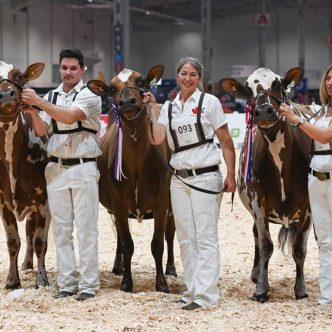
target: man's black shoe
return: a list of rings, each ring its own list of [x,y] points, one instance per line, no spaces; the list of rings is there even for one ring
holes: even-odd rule
[[[201,308],[202,308],[202,306],[194,302],[191,302],[191,303],[187,305],[182,307],[183,310],[195,310]]]
[[[58,299],[69,297],[74,295],[76,293],[65,291],[62,291],[58,292],[58,294],[54,295],[53,298]]]
[[[94,294],[86,293],[80,293],[78,297],[76,297],[76,300],[81,301],[87,300],[87,299],[95,297],[94,296]]]
[[[175,303],[186,304],[186,303],[182,298],[174,301],[173,302]]]

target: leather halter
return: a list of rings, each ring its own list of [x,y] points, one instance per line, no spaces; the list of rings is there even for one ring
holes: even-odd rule
[[[277,102],[277,103],[279,107],[281,103],[282,104],[285,100],[285,99],[282,95],[282,98],[277,98],[279,97],[274,96],[268,92],[263,90],[264,91],[260,91],[257,95],[255,99],[255,105],[257,100],[262,94],[268,96]]]
[[[10,82],[8,83],[15,85],[21,92],[24,88],[24,85],[21,84],[15,81],[8,79],[1,79],[0,81],[0,85],[3,82]]]
[[[149,92],[149,89],[143,89],[138,87],[132,86],[127,86],[121,91],[120,96],[120,100],[125,90],[131,90],[129,89],[137,90],[139,92],[142,97],[144,93]],[[137,114],[135,117],[130,119],[131,120],[138,117],[143,110],[144,110],[145,106],[143,105],[140,110],[137,108],[138,113]],[[122,110],[119,108],[118,107],[118,112],[119,114],[123,114],[127,112],[131,112],[133,110]]]

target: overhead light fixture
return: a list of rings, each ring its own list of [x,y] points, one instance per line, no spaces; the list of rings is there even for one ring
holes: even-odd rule
[[[146,15],[150,15],[150,11],[146,11],[145,13]]]

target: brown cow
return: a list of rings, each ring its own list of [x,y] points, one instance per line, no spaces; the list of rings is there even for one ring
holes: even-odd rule
[[[113,272],[120,274],[124,264],[123,277],[121,287],[122,291],[132,291],[133,285],[131,271],[131,260],[134,250],[134,246],[128,223],[128,218],[133,216],[140,220],[152,214],[154,218],[154,232],[151,247],[156,266],[156,291],[169,292],[162,265],[162,259],[164,247],[164,237],[166,228],[166,240],[168,244],[168,258],[166,273],[176,275],[173,253],[173,243],[175,227],[173,218],[169,216],[170,199],[169,195],[170,177],[167,164],[167,153],[166,144],[162,146],[151,145],[148,140],[148,130],[149,122],[147,109],[142,103],[142,96],[145,89],[149,87],[152,81],[157,81],[161,78],[163,71],[163,66],[157,65],[150,69],[146,78],[137,72],[127,69],[122,70],[117,76],[113,78],[109,86],[101,81],[95,80],[89,81],[87,85],[96,95],[108,94],[113,97],[114,103],[115,122],[108,129],[101,142],[102,155],[97,161],[101,176],[99,183],[101,204],[106,207],[108,211],[114,215],[118,238],[118,247]]]
[[[39,77],[44,68],[44,64],[40,63],[32,64],[23,73],[13,66],[0,61],[0,139],[2,143],[0,147],[0,213],[6,233],[10,262],[9,272],[6,285],[7,289],[21,288],[17,261],[21,242],[18,233],[17,220],[21,221],[26,217],[26,227],[27,249],[22,269],[33,269],[33,252],[35,252],[38,262],[38,269],[36,281],[36,287],[49,285],[45,268],[45,255],[47,248],[47,237],[50,220],[47,202],[46,185],[44,175],[44,170],[47,163],[46,144],[46,138],[39,138],[32,128],[32,121],[30,115],[20,111],[21,106],[20,95],[24,84]]]
[[[293,111],[307,120],[314,112],[309,106],[297,105],[288,100],[286,96],[286,89],[300,81],[303,75],[303,70],[299,68],[290,69],[283,78],[266,68],[260,68],[248,77],[245,86],[233,79],[224,79],[220,83],[225,91],[235,96],[242,96],[246,97],[251,108],[248,113],[249,123],[245,141],[242,148],[240,156],[238,178],[238,189],[239,195],[244,205],[252,215],[254,219],[253,231],[255,242],[255,255],[251,278],[257,285],[252,299],[264,303],[268,298],[267,294],[269,289],[268,276],[268,263],[273,251],[273,245],[269,230],[269,222],[282,225],[279,235],[279,240],[283,249],[288,236],[292,247],[292,252],[296,265],[296,280],[294,288],[296,299],[308,297],[303,270],[308,236],[311,224],[307,183],[309,166],[309,153],[311,141],[302,131],[294,127],[277,112],[280,104],[286,100],[292,105]]]

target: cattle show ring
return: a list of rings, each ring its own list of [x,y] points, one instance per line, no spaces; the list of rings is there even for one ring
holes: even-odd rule
[[[332,121],[332,0],[0,0],[0,332],[332,332],[332,312],[329,298],[323,299],[324,267],[332,265],[327,259],[323,263],[324,245],[318,245],[322,239],[328,238],[331,223],[317,207],[320,192],[311,185],[332,179],[331,165],[323,158],[332,154],[332,144],[328,139]],[[332,253],[328,244],[324,257]],[[311,219],[314,211],[316,233]],[[221,205],[218,218],[218,206],[221,195]],[[219,278],[217,265],[220,254]]]

